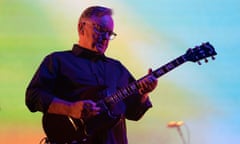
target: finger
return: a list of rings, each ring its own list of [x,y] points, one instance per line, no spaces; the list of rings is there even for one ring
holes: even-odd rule
[[[88,100],[86,101],[89,105],[94,106],[97,104],[91,100]]]
[[[156,84],[157,82],[157,78],[155,76],[151,75],[148,79],[149,80],[151,84]]]
[[[93,111],[99,112],[101,108],[99,107],[93,107],[92,110]]]
[[[149,84],[148,79],[144,79],[140,84],[141,89],[143,89],[143,90],[147,88],[148,86],[148,82]]]
[[[139,90],[139,94],[142,95],[144,94],[144,89],[142,88],[140,89]]]
[[[149,84],[148,79],[146,79],[142,80],[142,82],[140,84],[140,88],[142,93],[143,92],[144,93],[146,89],[147,89]]]
[[[94,116],[100,114],[100,107],[92,107],[90,112],[91,113],[89,114]]]

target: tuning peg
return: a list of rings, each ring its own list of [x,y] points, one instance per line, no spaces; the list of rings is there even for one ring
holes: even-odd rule
[[[196,62],[199,64],[197,65],[201,65],[201,62],[200,61]]]
[[[208,59],[207,58],[204,59],[206,64],[207,62],[208,64]]]
[[[211,56],[212,60],[215,60],[215,57],[213,56]]]
[[[202,44],[206,45],[209,45],[209,42],[205,42]]]

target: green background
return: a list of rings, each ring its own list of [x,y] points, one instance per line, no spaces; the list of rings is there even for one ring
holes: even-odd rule
[[[72,0],[68,1],[60,0],[0,0],[0,143],[22,143],[29,144],[38,143],[44,135],[41,125],[41,113],[31,113],[25,105],[25,89],[43,58],[50,52],[71,49],[72,45],[78,41],[77,30],[77,24],[79,16],[83,9],[91,5],[104,5],[114,9],[115,31],[118,35],[110,44],[107,55],[120,60],[133,74],[137,79],[144,75],[150,67],[155,69],[183,54],[187,49],[208,41],[214,46],[218,54],[215,61],[210,60],[209,63],[199,66],[193,63],[187,63],[160,78],[157,89],[151,95],[153,106],[139,122],[128,121],[128,129],[129,143],[144,144],[148,143],[155,144],[163,143],[170,144],[183,143],[176,128],[166,128],[168,121],[177,121],[181,120],[186,123],[180,128],[186,141],[189,137],[192,144],[224,144],[228,143],[236,144],[240,142],[239,134],[240,128],[239,106],[240,102],[239,97],[240,73],[238,55],[240,51],[238,42],[240,30],[239,23],[240,17],[239,10],[240,2],[233,0],[226,1],[220,0],[159,0],[147,1],[135,0],[127,1],[123,0],[101,1],[86,1]]]

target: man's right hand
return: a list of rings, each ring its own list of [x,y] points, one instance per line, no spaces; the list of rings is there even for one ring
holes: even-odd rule
[[[99,114],[100,112],[100,107],[97,107],[95,102],[94,102],[91,100],[84,100],[82,101],[78,101],[73,103],[72,106],[73,107],[72,110],[75,114],[75,111],[79,110],[79,108],[81,109],[81,113],[80,118],[89,118]],[[77,111],[76,114],[78,113]]]
[[[100,113],[100,107],[97,107],[95,102],[94,102],[91,100],[85,100],[74,102],[70,102],[62,100],[58,98],[54,98],[50,105],[48,109],[48,113],[51,113],[63,115],[70,116],[77,119],[84,118],[89,118],[94,116]]]

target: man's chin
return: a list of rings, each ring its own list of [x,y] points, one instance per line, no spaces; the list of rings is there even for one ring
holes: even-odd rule
[[[105,54],[104,53],[106,49],[102,46],[96,46],[96,49],[97,53],[101,54]]]

